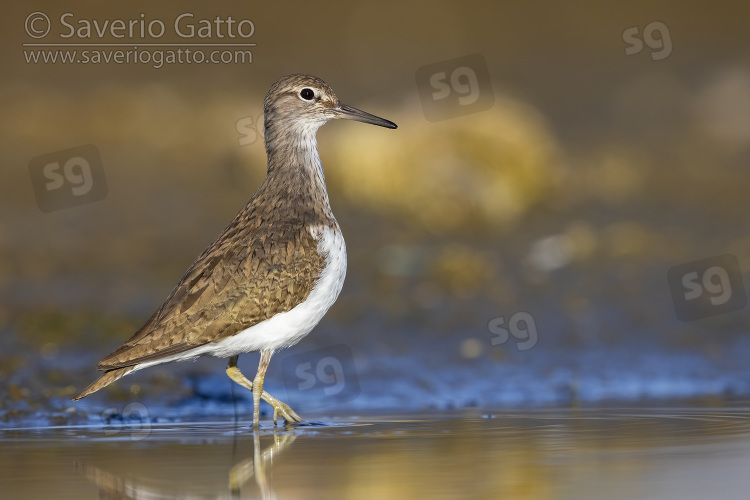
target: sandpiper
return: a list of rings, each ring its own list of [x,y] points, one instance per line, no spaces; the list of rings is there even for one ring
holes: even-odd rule
[[[347,261],[344,240],[330,206],[316,138],[317,129],[331,119],[343,118],[395,129],[394,123],[341,103],[325,81],[311,75],[293,74],[279,79],[271,86],[264,100],[264,133],[267,158],[267,176],[254,195],[216,240],[210,244],[190,267],[166,300],[140,330],[97,365],[105,373],[74,398],[78,400],[137,370],[166,362],[190,360],[202,355],[230,358],[226,372],[232,380],[252,391],[254,405],[253,426],[259,426],[259,405],[261,397],[274,408],[274,426],[280,413],[288,424],[303,421],[289,406],[262,390],[265,373],[274,352],[297,343],[312,330],[336,300],[344,282]],[[251,383],[240,371],[237,362],[239,354],[260,351],[258,372]]]

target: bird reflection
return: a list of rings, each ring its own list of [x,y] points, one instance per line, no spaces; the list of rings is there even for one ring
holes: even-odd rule
[[[267,500],[277,498],[267,479],[267,472],[273,467],[274,459],[291,445],[298,436],[293,432],[274,429],[271,443],[261,449],[261,436],[258,432],[253,432],[253,456],[241,460],[228,470],[228,491],[216,491],[214,495],[209,495],[204,498],[261,498]],[[195,494],[182,491],[175,491],[167,485],[154,484],[154,480],[136,477],[131,474],[122,475],[114,474],[82,462],[75,462],[76,473],[96,484],[99,489],[99,498],[103,500],[118,500],[171,499],[184,498],[187,493],[191,498]],[[247,490],[251,477],[258,488],[260,495],[256,496],[250,491],[246,491],[243,497],[243,490]]]
[[[252,458],[246,458],[232,467],[229,472],[229,485],[233,498],[241,498],[241,488],[250,478],[254,478],[264,500],[276,498],[267,480],[266,471],[266,466],[272,467],[274,458],[291,445],[297,436],[293,434],[287,434],[279,435],[274,427],[273,443],[262,450],[260,446],[260,436],[254,432],[254,454]]]

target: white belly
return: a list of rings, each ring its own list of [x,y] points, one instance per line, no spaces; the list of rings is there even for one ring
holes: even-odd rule
[[[210,355],[218,357],[229,357],[244,353],[270,349],[275,350],[291,346],[298,342],[313,329],[336,300],[342,288],[345,277],[347,261],[345,243],[340,231],[334,231],[327,226],[309,229],[318,243],[317,251],[326,256],[324,269],[319,279],[306,300],[289,311],[277,314],[265,321],[246,329],[231,337],[216,343],[210,343],[185,352],[157,360],[137,365],[137,369],[168,362],[193,359],[201,355]]]
[[[221,357],[227,357],[247,352],[269,349],[281,349],[295,344],[305,336],[316,326],[336,300],[342,288],[345,278],[347,261],[345,244],[341,231],[334,231],[328,227],[311,228],[312,235],[318,242],[317,250],[326,256],[325,266],[317,283],[306,300],[288,312],[280,313],[227,339],[215,344],[216,351],[210,354]]]

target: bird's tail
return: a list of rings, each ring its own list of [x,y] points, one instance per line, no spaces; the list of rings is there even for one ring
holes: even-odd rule
[[[74,401],[79,400],[103,388],[133,371],[135,369],[134,365],[129,367],[119,368],[107,371],[87,387],[79,394],[71,399]]]

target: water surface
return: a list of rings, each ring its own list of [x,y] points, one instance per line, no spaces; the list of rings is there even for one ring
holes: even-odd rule
[[[0,429],[0,497],[16,499],[62,499],[115,498],[152,499],[191,498],[370,499],[426,498],[501,499],[627,499],[746,498],[747,466],[750,461],[750,411],[736,408],[554,409],[488,413],[469,410],[455,413],[319,417],[318,423],[292,429],[274,429],[269,421],[256,433],[247,426],[247,421],[146,422],[124,425],[74,426]]]

